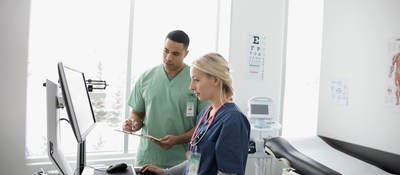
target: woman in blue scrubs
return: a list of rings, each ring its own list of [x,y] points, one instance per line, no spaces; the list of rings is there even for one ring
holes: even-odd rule
[[[153,165],[146,165],[142,168],[142,172],[146,171],[150,171],[159,175],[180,175],[184,174],[189,175],[244,175],[247,159],[250,129],[250,125],[246,117],[240,110],[238,106],[232,102],[233,91],[231,78],[228,64],[224,58],[220,55],[215,53],[211,53],[205,55],[193,62],[190,72],[191,78],[190,88],[201,101],[206,100],[210,102],[210,106],[203,109],[198,115],[195,130],[190,142],[190,152],[187,160],[180,164],[168,169],[162,169]]]

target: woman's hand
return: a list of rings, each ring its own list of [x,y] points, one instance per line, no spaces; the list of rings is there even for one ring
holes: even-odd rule
[[[145,164],[147,165],[144,165],[140,171],[142,173],[147,172],[145,171],[149,171],[158,175],[164,175],[164,170],[154,165],[149,164]]]

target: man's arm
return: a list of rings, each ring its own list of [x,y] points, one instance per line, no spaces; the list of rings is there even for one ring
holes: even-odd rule
[[[160,141],[157,141],[153,140],[153,142],[157,144],[165,150],[167,150],[171,148],[172,146],[189,142],[194,132],[194,128],[191,128],[191,129],[184,133],[180,135],[176,136],[172,135],[168,135],[160,139]]]
[[[194,132],[194,128],[191,128],[191,129],[184,133],[176,137],[178,138],[175,143],[175,145],[177,144],[181,144],[189,142]]]
[[[161,142],[153,141],[153,142],[157,144],[165,150],[167,150],[171,148],[172,146],[189,142],[194,132],[194,127],[182,134],[177,136],[169,135],[168,135],[161,139]],[[196,97],[197,109],[197,114],[201,112],[202,109],[209,105],[209,102],[207,101],[199,101]]]

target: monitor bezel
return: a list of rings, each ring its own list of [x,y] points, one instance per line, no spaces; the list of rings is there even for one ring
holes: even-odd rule
[[[88,91],[85,76],[83,72],[77,70],[65,65],[64,66],[62,62],[59,62],[58,65],[59,81],[62,93],[64,104],[65,107],[68,115],[69,122],[71,126],[75,136],[78,143],[82,143],[85,142],[87,136],[94,127],[96,123],[96,119],[94,114],[92,105],[91,104],[91,100]],[[93,120],[93,122],[85,131],[81,131],[81,128],[79,127],[78,120],[76,116],[73,104],[68,86],[68,81],[66,77],[65,70],[63,69],[68,69],[72,71],[74,71],[81,74],[82,76],[82,80],[86,90],[86,93],[88,100],[90,108],[91,116]]]

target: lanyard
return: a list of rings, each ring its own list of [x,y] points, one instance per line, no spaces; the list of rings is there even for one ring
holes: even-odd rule
[[[207,120],[206,119],[207,125],[207,127],[205,131],[195,143],[194,144],[194,140],[196,136],[196,134],[204,119],[207,114],[211,112],[212,106],[209,106],[205,113],[202,116],[199,122],[196,127],[193,135],[192,136],[190,143],[190,150],[200,142],[210,127],[214,120],[217,113],[222,107],[226,102],[225,102],[219,106],[216,110],[212,116],[211,114]]]

